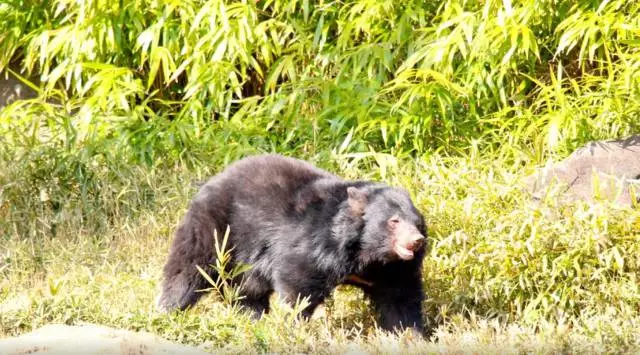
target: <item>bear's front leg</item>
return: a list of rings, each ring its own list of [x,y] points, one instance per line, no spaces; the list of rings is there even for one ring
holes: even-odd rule
[[[404,263],[393,265],[388,264],[384,267],[377,270],[366,279],[371,279],[372,287],[362,287],[371,300],[378,316],[378,326],[387,331],[401,331],[408,328],[413,329],[414,333],[424,334],[424,321],[422,311],[422,304],[425,297],[422,287],[421,273],[413,267]]]
[[[276,275],[274,286],[276,292],[291,306],[295,306],[297,302],[301,302],[306,297],[309,304],[301,311],[301,316],[308,321],[319,304],[321,304],[331,291],[327,286],[327,280],[321,273],[316,270],[310,270],[308,265],[300,263],[295,265],[289,265],[289,267],[282,267]]]
[[[421,307],[423,296],[418,292],[405,289],[396,288],[392,289],[376,289],[369,295],[374,305],[378,318],[379,327],[387,331],[400,331],[409,328],[422,335],[424,331],[424,324]]]

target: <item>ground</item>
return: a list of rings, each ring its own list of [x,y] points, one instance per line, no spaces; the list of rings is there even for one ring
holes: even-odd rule
[[[349,287],[340,287],[323,312],[309,323],[296,323],[287,307],[277,304],[273,313],[255,323],[237,309],[218,301],[212,294],[190,311],[164,315],[153,306],[158,293],[160,276],[173,231],[195,189],[195,182],[211,173],[174,169],[142,173],[153,195],[152,201],[126,208],[147,193],[134,184],[123,190],[121,205],[104,216],[110,221],[106,227],[97,230],[71,213],[60,221],[54,237],[46,233],[54,217],[34,210],[26,222],[34,234],[27,239],[16,234],[27,226],[4,223],[0,238],[0,337],[16,336],[51,323],[79,324],[86,322],[124,329],[147,331],[174,342],[202,346],[205,350],[231,352],[299,352],[330,353],[351,351],[376,353],[411,352],[535,352],[590,351],[635,352],[640,350],[640,341],[634,336],[640,328],[640,318],[636,313],[640,298],[636,278],[639,262],[636,244],[640,234],[639,213],[631,208],[616,208],[607,204],[558,206],[552,198],[536,205],[529,202],[517,183],[526,171],[486,157],[452,158],[435,157],[397,165],[390,164],[387,171],[351,168],[341,164],[341,173],[347,177],[377,178],[408,187],[431,227],[432,245],[424,266],[427,298],[423,309],[434,330],[427,340],[414,340],[407,333],[398,336],[377,332],[372,326],[372,316],[361,293]],[[14,219],[18,212],[8,208],[2,213]]]

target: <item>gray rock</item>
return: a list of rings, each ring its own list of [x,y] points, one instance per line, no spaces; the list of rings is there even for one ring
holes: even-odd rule
[[[44,354],[48,355],[59,354],[138,354],[142,355],[153,354],[188,354],[199,355],[208,353],[196,348],[172,343],[151,334],[143,332],[135,332],[114,329],[102,326],[93,325],[71,326],[59,324],[51,324],[15,338],[0,339],[0,354]]]
[[[633,186],[640,197],[640,152],[640,135],[635,135],[619,140],[599,141],[591,142],[578,149],[562,161],[545,167],[525,179],[527,190],[537,199],[543,198],[549,191],[552,186],[560,188],[562,192],[559,196],[564,200],[568,201],[583,200],[589,202],[594,202],[596,196],[623,206],[632,206],[632,195],[631,190]]]

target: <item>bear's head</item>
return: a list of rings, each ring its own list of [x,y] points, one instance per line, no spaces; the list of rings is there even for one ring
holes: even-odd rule
[[[363,223],[360,241],[361,249],[361,258],[370,261],[376,260],[385,262],[397,260],[411,260],[422,253],[426,245],[426,237],[427,233],[424,218],[411,201],[410,196],[406,190],[382,185],[347,188],[348,202],[351,212],[362,217]]]

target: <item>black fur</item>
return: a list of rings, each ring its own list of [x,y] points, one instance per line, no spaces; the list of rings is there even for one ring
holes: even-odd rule
[[[302,312],[307,318],[338,284],[352,284],[362,288],[371,299],[379,315],[379,325],[386,330],[410,328],[423,332],[423,321],[421,307],[424,296],[421,281],[421,268],[425,248],[419,248],[411,261],[402,261],[393,255],[386,222],[394,213],[413,223],[425,237],[426,229],[423,218],[404,190],[364,181],[347,181],[302,161],[277,155],[261,155],[240,160],[209,180],[198,192],[176,233],[164,271],[163,291],[158,304],[166,310],[183,309],[195,303],[202,293],[195,291],[208,286],[194,265],[206,266],[215,263],[213,230],[221,237],[229,224],[230,228],[229,244],[233,249],[233,261],[251,264],[251,270],[244,274],[243,305],[254,311],[257,318],[269,309],[269,296],[274,290],[291,303],[299,297],[309,297],[310,306]],[[364,194],[365,199],[349,198],[347,190],[352,185]],[[354,282],[349,278],[353,274],[366,282]]]

